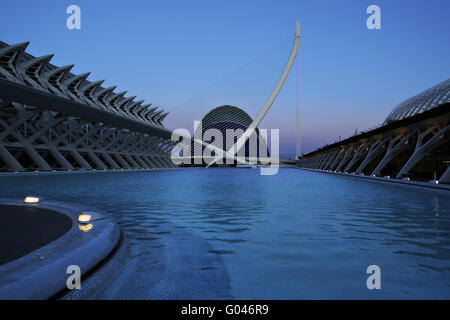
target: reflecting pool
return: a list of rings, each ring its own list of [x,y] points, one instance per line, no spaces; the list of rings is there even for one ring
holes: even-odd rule
[[[145,171],[140,172],[94,173],[0,177],[0,197],[22,197],[29,194],[51,199],[83,203],[97,207],[111,213],[130,240],[129,261],[145,263],[144,255],[151,255],[156,242],[172,236],[169,228],[179,228],[208,243],[210,254],[220,256],[228,274],[232,299],[302,299],[306,298],[369,299],[409,299],[450,298],[450,198],[448,194],[418,189],[411,187],[293,169],[281,169],[275,176],[260,176],[258,170],[244,168],[240,169],[214,168]],[[378,265],[381,270],[381,290],[368,290],[366,269],[370,265]],[[196,248],[192,248],[192,256],[197,256]],[[182,298],[190,298],[187,291]]]

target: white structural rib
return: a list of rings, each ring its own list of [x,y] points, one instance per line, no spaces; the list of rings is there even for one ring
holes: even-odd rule
[[[296,155],[295,159],[297,159],[300,155],[301,151],[300,122],[300,48],[298,48],[297,59],[297,101],[296,122],[296,139],[297,137],[296,146]]]
[[[244,146],[246,142],[251,136],[255,131],[257,127],[264,117],[272,105],[274,101],[279,93],[287,77],[293,64],[297,54],[299,46],[300,32],[300,25],[298,21],[296,23],[296,30],[294,46],[292,50],[287,64],[276,86],[266,102],[252,123],[232,147],[226,152],[226,156],[234,155],[238,153],[240,149]],[[219,160],[223,156],[219,154],[214,159],[207,167],[212,165]]]

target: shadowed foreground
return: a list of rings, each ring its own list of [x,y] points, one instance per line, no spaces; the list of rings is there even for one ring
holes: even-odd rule
[[[2,228],[0,234],[0,265],[10,262],[23,256],[57,239],[70,230],[72,224],[71,220],[67,216],[51,210],[39,208],[34,208],[23,206],[0,205],[0,218],[2,222]]]

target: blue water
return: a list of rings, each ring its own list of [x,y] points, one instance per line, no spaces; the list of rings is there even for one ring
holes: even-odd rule
[[[156,237],[170,237],[170,233],[156,232],[165,225],[179,226],[210,243],[213,253],[220,255],[228,271],[232,297],[239,299],[301,299],[305,298],[410,299],[450,298],[450,196],[444,194],[402,186],[292,169],[282,169],[275,176],[259,176],[259,170],[247,169],[188,169],[162,171],[7,177],[0,177],[0,197],[21,197],[27,194],[36,194],[47,198],[93,205],[111,213],[142,254],[146,254],[149,244]],[[378,265],[381,270],[381,290],[368,290],[366,284],[368,265]]]

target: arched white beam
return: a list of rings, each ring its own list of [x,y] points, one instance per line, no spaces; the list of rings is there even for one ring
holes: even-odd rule
[[[134,109],[133,113],[136,118],[140,120],[142,120],[142,116],[141,115],[142,111],[144,111],[152,104],[148,104],[142,105],[142,104],[140,105]]]
[[[62,80],[69,71],[73,68],[74,64],[70,64],[72,65],[68,65],[56,68],[47,72],[42,75],[42,78],[46,87],[51,89],[53,93],[57,94],[59,96],[66,98],[68,98],[67,93],[66,93],[64,88],[61,83]]]
[[[84,87],[79,87],[79,91],[86,97],[95,101],[94,93],[102,84],[105,80],[98,80],[98,81],[87,83],[89,84],[82,86]]]
[[[151,118],[149,117],[154,124],[157,124],[157,122],[156,122],[158,117],[162,114],[164,110],[162,110],[162,109],[158,111],[151,116]]]
[[[432,138],[422,145],[422,139],[427,135],[423,133],[419,136],[414,153],[412,155],[397,175],[396,178],[401,178],[407,175],[417,162],[418,162],[428,153],[450,140],[450,136],[446,136],[446,133],[450,131],[450,124],[444,127],[437,132]],[[426,129],[425,133],[429,131]]]
[[[276,86],[266,102],[254,120],[243,134],[232,147],[228,150],[226,154],[230,154],[234,155],[238,153],[255,131],[257,127],[264,117],[272,105],[280,91],[286,79],[295,60],[298,50],[299,46],[300,34],[300,25],[298,21],[296,23],[296,30],[294,46],[292,50],[287,64]],[[221,158],[219,154],[207,167],[211,166]]]
[[[148,117],[149,116],[159,107],[151,107],[153,108],[148,108],[144,111],[141,114],[142,118],[146,121],[150,121]],[[149,107],[151,105],[150,103]]]
[[[366,142],[362,142],[356,149],[351,160],[350,161],[344,169],[344,172],[350,171],[355,164],[360,160],[360,158],[364,156],[368,150],[365,149],[368,147],[368,143]],[[371,148],[375,147],[379,142],[380,141],[375,141],[374,145],[373,143],[371,147]]]
[[[20,57],[28,46],[29,42],[20,43],[15,45],[11,45],[0,49],[0,57],[3,59],[2,64],[0,64],[0,75],[2,75],[11,81],[18,82],[23,82],[16,68]]]
[[[391,161],[401,153],[412,146],[406,142],[414,135],[417,134],[417,130],[413,130],[409,133],[404,136],[402,134],[395,136],[397,137],[392,137],[388,147],[385,155],[381,161],[378,164],[371,174],[372,176],[376,176],[381,175],[381,170]]]
[[[122,100],[118,104],[119,109],[123,111],[123,112],[127,112],[127,108],[130,103],[132,104],[133,103],[132,101],[138,96],[131,96]]]
[[[333,170],[340,161],[342,156],[345,154],[345,147],[342,147],[338,152],[334,160],[331,164],[327,169],[329,170]]]
[[[134,116],[134,111],[141,106],[141,105],[144,101],[145,100],[141,100],[131,103],[127,106],[127,110],[129,114]]]
[[[338,165],[335,169],[335,171],[340,171],[342,167],[346,162],[347,164],[348,159],[354,150],[354,146],[352,145],[350,145],[344,152],[343,158],[341,160]]]
[[[170,112],[166,112],[162,114],[156,119],[157,124],[161,126],[162,126],[162,122],[169,113]]]
[[[335,150],[330,158],[327,163],[326,162],[323,168],[323,170],[328,170],[331,164],[336,160],[338,155],[340,154],[340,150]]]
[[[383,139],[381,138],[371,146],[369,152],[355,172],[357,174],[362,174],[364,169],[366,168],[368,164],[374,160],[375,158],[387,150],[384,149],[385,144],[390,140],[390,137],[386,137]]]
[[[54,55],[47,55],[37,58],[36,58],[20,63],[17,68],[20,72],[23,80],[24,79],[35,88],[47,91],[47,90],[41,78],[41,75],[46,66],[53,56]]]
[[[444,182],[449,183],[450,181],[450,166],[449,166],[439,179],[439,182]]]
[[[61,83],[62,86],[65,90],[71,99],[75,101],[84,102],[84,100],[82,96],[82,94],[78,89],[83,81],[90,75],[90,71],[76,76],[71,77]]]
[[[119,110],[118,105],[119,102],[124,96],[127,92],[128,91],[123,91],[114,95],[109,99],[107,103],[111,108],[113,110],[116,112],[120,112],[120,108]]]

